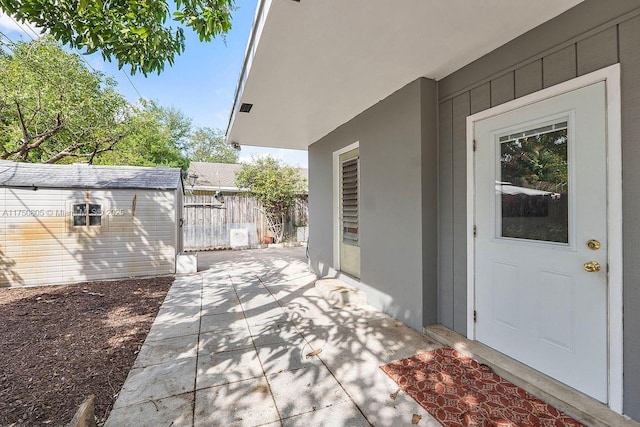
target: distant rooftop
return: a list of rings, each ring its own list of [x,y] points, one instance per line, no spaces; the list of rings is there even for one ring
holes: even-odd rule
[[[181,180],[181,170],[177,168],[161,167],[107,166],[99,166],[83,164],[69,164],[71,165],[20,163],[0,160],[0,186],[15,187],[70,188],[104,188],[127,189],[156,189],[169,190],[179,188]]]
[[[235,181],[236,177],[236,173],[243,166],[240,164],[216,163],[198,162],[191,162],[189,168],[187,176],[196,176],[194,187],[210,187],[225,191],[238,191]],[[308,181],[308,169],[300,168],[298,170],[301,178],[306,182]],[[185,185],[189,186],[188,181]]]

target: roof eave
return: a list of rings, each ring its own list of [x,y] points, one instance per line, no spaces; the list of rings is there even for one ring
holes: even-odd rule
[[[227,143],[283,148],[303,149],[407,84],[421,77],[439,80],[524,33],[564,12],[583,0],[527,0],[470,2],[466,0],[424,0],[399,4],[385,0],[328,0],[307,2],[259,0],[255,18],[236,90],[226,134]],[[254,104],[250,113],[239,113],[242,102]]]
[[[260,34],[266,21],[266,11],[271,5],[271,0],[259,0],[246,49],[243,63],[234,94],[234,99],[225,133],[225,139],[228,144],[233,145],[234,141],[229,141],[229,132],[234,122],[241,104],[239,101],[242,97],[242,95],[252,61],[255,55],[256,49]]]

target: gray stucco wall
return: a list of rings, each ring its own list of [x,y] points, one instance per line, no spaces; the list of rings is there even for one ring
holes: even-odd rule
[[[439,97],[439,269],[438,310],[440,323],[466,335],[466,160],[465,156],[466,132],[466,116],[598,69],[620,62],[622,77],[622,113],[624,277],[624,409],[626,414],[640,420],[640,372],[637,368],[640,357],[640,267],[636,255],[640,242],[640,158],[640,6],[637,0],[600,1],[587,0],[569,11],[518,38],[440,81],[438,85]]]
[[[435,212],[436,176],[434,170],[423,175],[422,144],[431,144],[431,154],[435,153],[435,117],[433,113],[436,103],[435,82],[421,78],[396,92],[335,130],[309,147],[309,168],[310,252],[312,269],[321,276],[333,275],[333,152],[359,141],[360,157],[360,198],[361,288],[367,292],[370,303],[419,331],[423,325],[423,205],[422,194],[433,198],[427,206]],[[429,314],[435,319],[436,302],[427,301]],[[426,231],[433,243],[436,231],[432,222]],[[430,293],[435,294],[436,277],[429,278]],[[422,108],[429,108],[431,114],[422,116]],[[434,244],[429,254],[435,254],[436,248]],[[427,184],[423,194],[423,183]]]

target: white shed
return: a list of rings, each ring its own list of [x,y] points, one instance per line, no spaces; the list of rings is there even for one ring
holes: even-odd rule
[[[161,167],[94,166],[84,164],[62,165],[35,164],[0,161],[0,287],[56,284],[136,276],[170,274],[175,273],[176,257],[182,250],[181,220],[183,188],[180,169]]]

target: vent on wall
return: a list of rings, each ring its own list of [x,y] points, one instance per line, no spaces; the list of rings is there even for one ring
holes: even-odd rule
[[[251,110],[253,106],[253,104],[247,103],[242,103],[240,107],[239,111],[245,113],[249,113]]]

